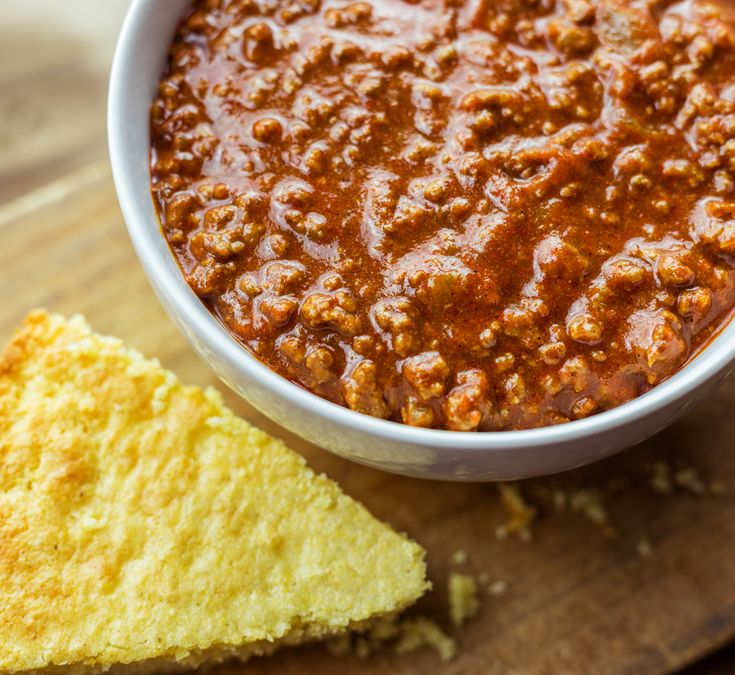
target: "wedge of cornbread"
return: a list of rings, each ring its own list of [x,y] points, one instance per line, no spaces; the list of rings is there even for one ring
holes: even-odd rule
[[[275,646],[324,637],[403,609],[427,589],[423,549],[378,521],[328,479],[309,470],[303,459],[280,442],[233,415],[215,392],[182,385],[157,363],[125,348],[119,340],[94,334],[81,316],[68,320],[42,312],[32,313],[0,358],[0,673],[42,670],[89,674],[116,666],[115,673],[173,670],[271,651]]]

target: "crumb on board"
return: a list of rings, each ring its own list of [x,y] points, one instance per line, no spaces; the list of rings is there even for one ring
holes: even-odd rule
[[[653,550],[651,543],[648,539],[644,538],[638,541],[637,548],[636,546],[638,555],[642,558],[648,558],[652,556]]]
[[[457,566],[462,566],[467,564],[468,560],[468,555],[466,551],[462,549],[459,549],[454,552],[451,557],[451,563]]]
[[[500,500],[507,513],[507,521],[496,529],[495,534],[498,539],[505,539],[510,535],[516,535],[523,541],[530,541],[532,537],[531,527],[537,516],[537,509],[525,500],[517,483],[499,483],[498,488],[500,492]]]
[[[699,471],[694,467],[690,466],[686,466],[675,469],[674,476],[674,483],[679,487],[695,495],[705,495],[708,491],[707,486],[700,476]]]
[[[568,488],[556,487],[550,493],[550,498],[554,509],[559,512],[569,512],[583,516],[592,523],[601,527],[609,526],[609,519],[604,496],[602,490],[595,488],[582,488],[572,487]]]
[[[680,490],[696,496],[714,496],[722,494],[725,486],[719,481],[708,482],[703,478],[699,469],[692,465],[680,463],[674,465],[662,460],[653,463],[649,469],[649,485],[653,491],[659,494],[671,494],[676,490]]]
[[[395,651],[400,654],[409,652],[424,646],[431,646],[437,650],[442,661],[447,662],[453,659],[457,653],[457,645],[455,640],[441,629],[437,623],[424,617],[408,618],[402,623],[400,636],[395,645]]]
[[[565,511],[568,505],[568,499],[566,491],[561,488],[556,488],[551,492],[553,508],[557,511]]]
[[[455,627],[461,627],[466,621],[477,613],[480,606],[478,596],[478,586],[477,582],[473,576],[465,574],[451,573],[448,582],[448,594],[450,619]]]
[[[457,655],[457,644],[454,638],[449,635],[433,620],[425,616],[411,617],[397,617],[393,616],[373,621],[365,632],[349,631],[334,637],[327,641],[326,648],[333,656],[344,656],[353,652],[359,659],[366,659],[379,650],[390,648],[398,654],[404,654],[427,646],[435,649],[444,663]]]
[[[605,528],[609,527],[609,519],[604,497],[601,491],[595,489],[586,488],[582,489],[574,489],[569,492],[568,502],[570,512],[582,515],[594,524],[600,527]]]
[[[487,585],[488,592],[492,595],[497,597],[501,596],[505,594],[507,590],[507,582],[502,580],[497,580]]]
[[[355,630],[342,633],[327,641],[327,649],[333,656],[343,656],[349,653],[354,653],[359,658],[364,659],[391,642],[395,642],[401,635],[405,619],[398,616],[389,616],[372,621],[363,632]]]
[[[671,470],[669,465],[663,461],[656,461],[651,468],[649,478],[649,484],[652,490],[660,494],[670,494],[673,490],[673,482],[671,476]]]
[[[508,586],[506,581],[502,580],[492,580],[490,576],[487,572],[482,572],[477,576],[477,580],[482,588],[489,594],[497,597],[505,594]]]
[[[364,660],[379,650],[391,649],[400,655],[424,647],[431,647],[437,651],[442,661],[449,661],[457,655],[458,647],[455,638],[444,631],[436,621],[425,616],[388,616],[374,621],[364,628],[345,632],[328,640],[325,646],[333,656],[344,656],[351,653]],[[497,581],[492,582],[488,574],[484,573],[475,578],[471,575],[454,572],[450,572],[447,583],[449,612],[449,618],[453,627],[459,629],[480,610],[479,588],[481,584],[491,595],[502,595],[506,589],[505,582]],[[467,562],[466,552],[453,553],[452,561]]]
[[[567,487],[557,486],[551,487],[539,486],[535,489],[538,497],[548,503],[557,512],[567,512],[580,515],[601,529],[604,534],[610,536],[616,533],[611,523],[606,504],[606,493],[603,489],[595,487]]]

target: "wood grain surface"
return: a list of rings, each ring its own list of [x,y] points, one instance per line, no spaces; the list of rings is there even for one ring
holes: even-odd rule
[[[496,539],[494,532],[506,519],[496,486],[433,483],[391,476],[338,459],[279,429],[227,391],[228,402],[242,415],[280,436],[305,455],[312,466],[338,480],[347,492],[364,502],[375,514],[412,535],[427,548],[435,589],[416,609],[447,626],[446,577],[451,568],[507,583],[508,591],[500,597],[484,594],[481,613],[457,633],[461,654],[446,665],[428,648],[407,656],[385,651],[363,661],[354,656],[335,658],[319,646],[289,650],[246,666],[249,673],[366,673],[477,675],[485,673],[625,673],[646,674],[675,672],[721,646],[735,635],[735,433],[731,420],[735,397],[735,380],[730,380],[709,401],[664,433],[616,458],[563,476],[524,483],[521,489],[542,510],[530,542]],[[186,383],[217,384],[209,369],[198,359],[161,310],[135,258],[122,222],[106,162],[98,162],[0,208],[0,265],[3,294],[0,335],[6,339],[28,310],[39,305],[66,314],[83,312],[98,331],[117,335],[175,371]],[[649,484],[650,463],[657,459],[696,468],[704,478],[722,483],[718,496],[697,496],[681,490],[667,496],[656,493]],[[567,490],[590,489],[605,495],[611,528],[601,527],[579,514],[555,511],[545,493],[560,486]],[[452,554],[462,548],[470,557],[465,566],[452,565]],[[226,666],[220,673],[241,673],[241,666]],[[650,556],[640,555],[642,541],[650,543]]]
[[[106,155],[105,122],[107,76],[116,34],[128,3],[124,0],[30,0],[18,2],[0,1],[0,149],[0,203],[17,196]]]
[[[219,675],[320,674],[479,675],[501,673],[552,675],[687,673],[701,675],[735,673],[735,648],[710,656],[735,637],[735,395],[735,380],[729,379],[715,396],[651,441],[603,463],[565,475],[523,483],[521,489],[540,511],[531,542],[496,539],[495,529],[507,519],[495,486],[440,484],[395,477],[345,462],[284,432],[219,385],[231,406],[246,418],[283,437],[318,470],[326,472],[382,519],[409,533],[427,547],[434,590],[413,611],[431,616],[447,628],[446,574],[454,570],[507,583],[507,592],[500,596],[483,593],[481,613],[456,634],[461,650],[456,660],[444,665],[430,648],[405,656],[386,650],[364,661],[352,655],[336,658],[319,645],[284,651],[271,658],[219,669]],[[28,310],[41,305],[65,314],[84,313],[98,331],[115,334],[172,369],[187,383],[217,384],[210,370],[197,358],[164,314],[135,259],[116,203],[106,159],[104,124],[106,77],[115,35],[128,0],[31,0],[3,4],[0,12],[0,342],[4,342]],[[671,466],[693,467],[707,480],[722,483],[719,496],[695,495],[682,488],[663,496],[650,487],[650,465],[659,459]],[[561,487],[577,495],[603,494],[610,525],[602,528],[580,513],[556,511],[548,494]],[[461,548],[469,554],[466,566],[452,564],[452,554]]]

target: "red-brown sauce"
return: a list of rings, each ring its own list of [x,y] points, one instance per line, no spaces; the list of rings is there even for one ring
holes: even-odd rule
[[[642,394],[678,370],[721,326],[735,304],[735,6],[730,0],[597,0],[367,0],[199,0],[180,25],[152,111],[152,189],[164,231],[192,289],[245,347],[276,371],[317,394],[361,412],[418,426],[464,430],[520,429],[559,423],[611,408]]]

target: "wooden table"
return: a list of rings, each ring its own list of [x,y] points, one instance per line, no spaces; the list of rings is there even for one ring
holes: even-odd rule
[[[541,511],[531,542],[496,539],[495,531],[506,519],[496,486],[430,483],[387,475],[340,460],[282,430],[226,391],[227,401],[241,414],[282,437],[383,519],[410,533],[427,548],[435,589],[416,609],[447,625],[446,576],[451,569],[507,583],[504,595],[483,594],[481,613],[457,633],[461,654],[444,665],[430,648],[402,657],[385,650],[364,661],[353,655],[336,659],[319,646],[286,650],[269,659],[221,669],[221,674],[316,673],[481,675],[487,673],[559,674],[651,674],[679,672],[693,663],[696,673],[735,673],[732,654],[702,660],[735,638],[735,427],[731,420],[735,402],[735,380],[730,379],[712,399],[651,441],[603,463],[559,477],[525,482],[521,490]],[[73,35],[47,29],[21,32],[29,7],[8,9],[15,18],[0,25],[0,110],[5,128],[0,137],[0,287],[3,291],[0,338],[3,342],[29,309],[41,305],[66,314],[83,312],[99,331],[117,335],[149,355],[158,357],[187,383],[216,384],[215,379],[164,315],[135,258],[118,209],[105,156],[103,98],[110,43],[125,2],[106,2],[106,12],[91,11],[95,31],[108,31],[107,47],[99,38],[87,43],[78,25]],[[672,494],[660,494],[650,486],[651,464],[658,460],[695,468],[719,495],[695,495],[680,487]],[[600,515],[591,507],[587,515],[554,509],[553,502],[559,486],[579,497],[605,493],[610,527],[591,522]],[[71,0],[61,4],[68,13],[84,13],[94,0]],[[451,562],[455,550],[469,553],[466,566]],[[35,45],[20,58],[9,45]],[[33,0],[29,6],[55,3]]]

